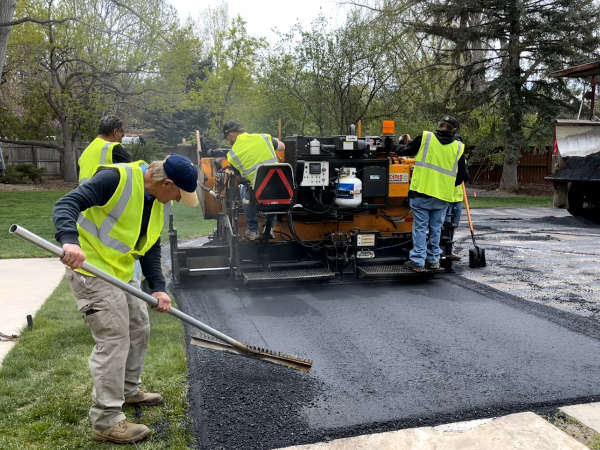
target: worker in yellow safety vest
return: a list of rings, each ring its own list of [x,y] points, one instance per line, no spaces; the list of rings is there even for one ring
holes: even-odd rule
[[[409,190],[409,202],[413,215],[413,227],[412,231],[413,247],[409,254],[409,259],[405,265],[416,272],[439,269],[442,251],[439,245],[441,232],[449,204],[455,201],[456,188],[467,178],[464,154],[464,145],[455,135],[459,125],[457,119],[446,115],[439,122],[436,132],[425,131],[406,146],[398,150],[399,155],[415,156],[415,163]]]
[[[166,159],[148,164],[142,161],[98,166],[90,179],[57,201],[53,211],[53,219],[56,229],[56,239],[61,243],[64,254],[61,260],[67,267],[66,276],[76,300],[77,307],[90,330],[95,343],[89,362],[93,385],[92,397],[93,403],[89,411],[93,440],[120,443],[134,443],[147,437],[151,430],[145,425],[128,422],[122,410],[122,405],[149,406],[163,404],[163,397],[158,393],[146,392],[140,388],[142,371],[149,340],[150,328],[147,306],[142,300],[83,270],[82,265],[86,261],[126,283],[137,286],[134,276],[134,261],[138,258],[152,296],[158,301],[156,310],[169,312],[171,302],[161,268],[160,236],[164,223],[165,205],[172,201],[182,200],[188,207],[198,205],[196,191],[198,170],[187,157],[170,154]]]
[[[97,166],[100,165],[131,162],[131,156],[124,149],[121,144],[122,139],[125,133],[121,119],[112,115],[108,115],[101,118],[98,131],[98,135],[86,148],[82,153],[78,161],[79,171],[79,182],[81,183],[91,178]]]
[[[227,158],[231,166],[239,173],[241,177],[249,182],[250,187],[254,188],[256,170],[260,164],[279,163],[275,150],[285,150],[285,144],[268,134],[262,134],[246,133],[241,123],[233,121],[227,121],[223,127],[223,136],[233,148],[227,154]],[[247,225],[246,236],[250,241],[258,238],[258,223],[256,215],[256,205],[247,184],[241,184],[240,189],[240,196],[242,200],[242,205],[246,218]],[[274,214],[266,217],[265,229],[270,229],[270,237],[273,237],[272,227],[275,219]]]

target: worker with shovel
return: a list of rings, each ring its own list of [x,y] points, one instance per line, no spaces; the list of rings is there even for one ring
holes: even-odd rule
[[[454,201],[455,186],[461,185],[467,176],[464,154],[464,144],[454,136],[459,126],[457,119],[446,115],[439,122],[436,132],[425,131],[414,139],[405,147],[398,150],[398,154],[409,156],[415,155],[415,163],[408,195],[413,217],[413,226],[412,231],[413,247],[409,254],[409,260],[404,265],[415,272],[439,269],[442,251],[439,245],[441,232],[449,203]]]
[[[89,362],[93,382],[92,404],[89,414],[92,425],[92,439],[120,443],[132,443],[145,439],[151,431],[146,425],[127,422],[121,408],[123,404],[140,405],[156,405],[164,403],[161,395],[140,390],[141,378],[149,337],[149,321],[147,307],[142,300],[81,269],[84,260],[125,282],[133,285],[134,263],[138,257],[159,311],[169,311],[171,302],[165,288],[165,281],[161,271],[160,236],[163,227],[166,202],[182,200],[188,206],[197,206],[197,169],[187,157],[170,154],[166,159],[148,164],[142,161],[102,166],[98,166],[90,179],[58,200],[54,206],[53,219],[57,230],[56,239],[61,243],[63,252],[62,262],[68,266],[66,275],[77,302],[77,306],[96,341]]]

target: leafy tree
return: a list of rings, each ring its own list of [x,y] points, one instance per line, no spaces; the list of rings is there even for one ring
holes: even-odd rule
[[[347,133],[350,125],[362,121],[364,131],[371,134],[379,134],[382,119],[396,119],[404,131],[420,129],[433,110],[439,116],[437,105],[430,102],[431,90],[441,90],[446,84],[444,77],[426,70],[431,54],[408,28],[387,16],[375,17],[371,13],[349,12],[346,23],[338,29],[333,29],[323,17],[318,18],[307,32],[298,27],[283,36],[260,77],[261,91],[270,99],[269,104],[288,119],[284,122],[294,133],[319,135]]]
[[[25,75],[25,88],[47,102],[60,126],[62,139],[64,179],[70,181],[76,180],[76,142],[81,138],[89,138],[95,134],[98,117],[109,112],[125,114],[132,109],[132,98],[139,97],[146,91],[154,89],[154,82],[158,75],[157,62],[165,43],[177,28],[177,18],[173,9],[161,0],[130,0],[117,2],[113,0],[66,0],[56,4],[51,0],[31,0],[22,5],[24,15],[50,18],[45,24],[25,23],[14,31],[9,45],[15,64]],[[73,18],[67,23],[61,22],[67,18]]]
[[[269,63],[270,68],[264,79],[275,92],[287,92],[286,97],[290,97],[303,106],[302,130],[308,132],[315,132],[321,135],[331,132],[338,133],[347,133],[350,124],[370,118],[371,106],[377,101],[384,101],[386,96],[382,95],[393,78],[397,66],[396,53],[388,51],[393,37],[381,27],[373,25],[368,18],[355,11],[348,17],[346,26],[333,31],[323,16],[316,19],[308,32],[299,27],[284,36]],[[314,124],[315,130],[307,129],[308,123]]]
[[[194,89],[188,94],[188,102],[189,108],[204,108],[210,115],[209,122],[208,137],[216,141],[220,141],[222,127],[225,121],[231,119],[236,119],[248,124],[251,117],[248,113],[248,106],[254,103],[256,98],[256,88],[253,76],[256,72],[258,60],[258,51],[266,46],[266,42],[262,39],[253,38],[247,34],[245,22],[239,16],[228,22],[226,8],[222,7],[208,12],[205,30],[207,34],[208,52],[208,63],[204,67],[203,76],[197,78]]]
[[[176,32],[162,51],[158,61],[159,76],[151,83],[155,87],[144,94],[143,108],[140,114],[140,120],[155,130],[155,135],[158,140],[169,145],[174,145],[181,142],[182,138],[186,138],[197,129],[205,131],[208,127],[208,112],[204,106],[191,103],[189,98],[197,83],[206,78],[205,70],[209,63],[203,52],[203,47],[191,27],[187,26]]]

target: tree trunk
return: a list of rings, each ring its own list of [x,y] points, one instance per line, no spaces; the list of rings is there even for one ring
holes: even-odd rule
[[[470,50],[468,53],[469,58],[468,62],[472,64],[471,71],[472,79],[471,77],[470,84],[471,90],[478,93],[483,91],[486,87],[485,72],[485,65],[483,62],[486,57],[486,52],[480,49],[484,48],[484,44],[483,39],[477,38],[471,42],[471,48],[476,50]],[[473,14],[470,20],[470,26],[480,26],[483,19],[481,14]]]
[[[518,178],[517,173],[518,165],[518,161],[505,159],[502,172],[502,176],[500,182],[500,189],[504,191],[515,192],[519,189]]]
[[[507,75],[507,87],[505,107],[504,111],[508,126],[507,137],[508,141],[504,151],[504,163],[502,176],[499,189],[514,192],[519,189],[517,173],[517,169],[520,158],[520,150],[524,143],[522,129],[524,109],[523,103],[520,58],[521,49],[520,44],[522,9],[521,0],[513,0],[508,8],[511,22],[508,44],[508,61],[505,67]]]
[[[77,156],[74,141],[73,131],[66,120],[61,124],[63,133],[63,142],[64,150],[63,154],[64,166],[63,171],[64,181],[69,182],[78,182],[77,167]]]
[[[14,12],[16,5],[16,0],[2,0],[0,3],[0,75],[2,74],[4,66],[6,54],[6,50],[11,28],[10,26],[1,26],[1,24],[11,22],[13,18]]]

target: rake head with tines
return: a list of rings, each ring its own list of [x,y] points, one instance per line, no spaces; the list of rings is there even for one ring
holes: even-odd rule
[[[199,336],[192,336],[191,340],[191,344],[210,349],[224,351],[255,359],[257,359],[275,364],[308,372],[312,366],[312,360],[272,351],[267,349],[251,346],[245,346],[245,348],[235,347],[226,343]]]

